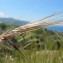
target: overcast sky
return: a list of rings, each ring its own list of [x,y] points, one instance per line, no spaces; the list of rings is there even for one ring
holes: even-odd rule
[[[63,0],[0,0],[0,17],[6,17],[18,19],[29,21],[33,21],[41,18],[42,17],[43,17],[57,11],[62,10],[63,10]]]

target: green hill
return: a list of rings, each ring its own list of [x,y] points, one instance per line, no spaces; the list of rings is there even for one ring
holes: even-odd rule
[[[16,35],[16,37],[14,37],[18,44],[20,45],[21,43],[21,46],[25,49],[31,48],[32,45],[33,47],[32,48],[38,47],[35,49],[41,50],[45,49],[45,45],[46,45],[46,49],[52,49],[50,50],[54,49],[52,50],[59,49],[61,47],[63,46],[60,44],[63,44],[63,38],[62,40],[63,36],[63,33],[61,32],[56,32],[49,30],[48,30],[44,28],[40,28],[36,30],[34,30],[32,31],[27,33],[26,31],[24,34],[20,35]],[[1,34],[5,31],[13,29],[19,26],[11,25],[7,25],[3,23],[1,23],[0,26],[0,34]],[[60,45],[57,44],[58,42],[59,44]],[[34,44],[35,44],[35,45],[34,46]],[[58,47],[59,47],[59,48],[58,48]]]
[[[61,60],[62,62],[61,58],[62,60],[63,50],[63,32],[56,32],[49,30],[48,30],[44,28],[39,28],[39,29],[28,32],[23,33],[25,34],[20,34],[12,37],[10,38],[8,39],[10,40],[4,40],[1,42],[0,40],[0,63],[29,63],[31,60],[31,63],[42,63],[42,61],[45,63],[47,62],[50,63],[52,59],[52,62],[55,63],[59,63],[57,62],[61,63],[60,62],[62,63]],[[3,24],[5,23],[0,23],[0,34],[2,34],[2,33],[11,29],[14,29],[15,27],[19,27],[12,24],[11,26],[11,24],[9,25]],[[59,59],[60,56],[61,59]]]
[[[11,18],[0,18],[0,23],[11,24],[17,25],[21,26],[19,25],[24,25],[28,23],[28,21],[20,20],[15,19]]]
[[[43,50],[45,49],[52,50],[56,50],[62,47],[63,42],[62,37],[63,39],[63,33],[59,32],[50,31],[46,29],[44,29],[40,28],[36,30],[31,32],[27,33],[24,34],[23,37],[19,35],[17,38],[19,39],[17,39],[20,44],[26,49],[32,48],[30,49],[35,48],[39,50]],[[20,37],[22,38],[19,38]]]

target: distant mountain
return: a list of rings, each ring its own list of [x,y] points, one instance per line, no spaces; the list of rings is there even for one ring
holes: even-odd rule
[[[19,25],[19,26],[24,25],[30,22],[27,21],[14,19],[12,18],[0,18],[0,23],[10,24]],[[53,25],[55,26],[49,26],[45,28],[49,30],[50,30],[63,32],[63,24],[62,26],[58,25]]]
[[[28,22],[23,20],[19,20],[11,18],[0,18],[0,23],[10,24],[19,25],[19,26],[22,25],[29,23]]]
[[[45,27],[49,30],[58,31],[59,32],[63,32],[63,25],[57,25],[53,26],[51,26]]]

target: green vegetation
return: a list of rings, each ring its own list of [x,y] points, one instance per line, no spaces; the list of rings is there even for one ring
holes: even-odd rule
[[[1,46],[0,51],[0,63],[63,63],[63,38],[62,40],[63,36],[63,33],[62,32],[58,32],[50,31],[46,29],[42,28],[39,28],[39,29],[31,31],[32,32],[26,32],[23,34],[17,35],[14,37],[10,38],[10,41],[18,47],[21,52],[21,53],[17,50],[15,49],[10,45],[8,40],[7,40],[3,42],[4,46],[8,46],[6,47],[8,48],[5,47],[5,48]],[[12,28],[18,27],[14,25],[10,25],[0,24],[1,31],[2,30],[4,31],[2,32],[9,30],[14,29]],[[24,55],[21,54],[22,52],[23,54]]]

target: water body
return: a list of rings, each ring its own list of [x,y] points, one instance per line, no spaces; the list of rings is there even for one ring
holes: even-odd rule
[[[55,31],[62,32],[63,32],[63,25],[61,26],[57,25],[59,26],[50,26],[46,27],[46,29]]]

